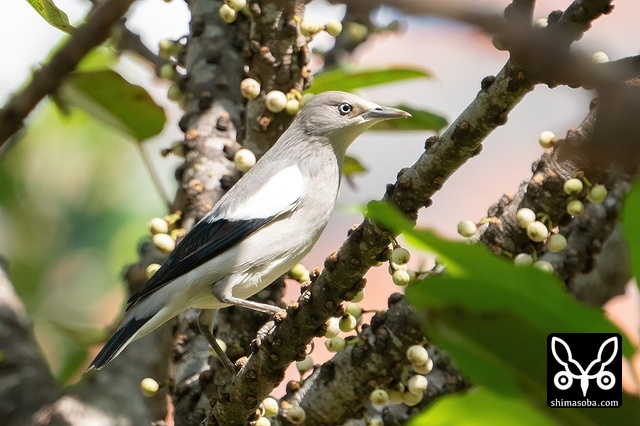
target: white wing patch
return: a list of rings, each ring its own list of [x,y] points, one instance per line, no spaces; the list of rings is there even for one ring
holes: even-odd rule
[[[293,165],[279,171],[266,182],[262,186],[259,190],[240,205],[235,211],[224,214],[221,218],[232,220],[246,220],[270,217],[291,210],[292,206],[302,196],[303,190],[303,177],[297,165]]]

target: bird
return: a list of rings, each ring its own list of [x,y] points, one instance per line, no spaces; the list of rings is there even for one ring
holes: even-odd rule
[[[126,313],[120,326],[99,352],[87,370],[102,368],[115,358],[132,342],[146,335],[174,317],[190,308],[217,309],[235,305],[274,315],[282,310],[272,305],[246,300],[292,268],[310,251],[327,224],[336,202],[347,148],[360,134],[382,120],[411,117],[409,113],[399,109],[382,106],[346,92],[328,91],[315,96],[300,110],[291,124],[272,147],[262,156],[185,236],[154,275],[128,299]],[[216,344],[211,332],[201,325],[201,331],[215,350],[224,353]],[[225,367],[230,370],[234,367],[226,357]]]

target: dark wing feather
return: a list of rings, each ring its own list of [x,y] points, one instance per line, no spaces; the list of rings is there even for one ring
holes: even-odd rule
[[[99,370],[111,361],[114,356],[127,341],[145,324],[154,316],[152,314],[151,316],[139,319],[134,318],[126,324],[121,325],[114,335],[109,340],[103,347],[87,369],[87,371],[93,368]]]
[[[194,227],[177,246],[162,266],[139,290],[132,294],[128,301],[128,309],[141,298],[153,292],[168,283],[237,244],[251,234],[275,219],[279,215],[275,215],[270,217],[246,220],[239,220],[233,221],[225,219],[213,219],[205,218]]]

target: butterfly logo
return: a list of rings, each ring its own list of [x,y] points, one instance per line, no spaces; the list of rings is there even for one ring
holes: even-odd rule
[[[557,336],[553,336],[551,342],[551,349],[554,357],[559,364],[564,367],[564,371],[557,372],[554,377],[554,383],[555,387],[561,390],[565,390],[571,387],[574,379],[579,380],[583,395],[585,398],[589,386],[590,380],[595,379],[598,386],[603,390],[609,390],[615,385],[616,381],[614,374],[605,369],[614,359],[618,351],[618,341],[616,337],[612,337],[603,342],[599,348],[597,358],[594,360],[585,368],[577,361],[573,357],[571,350],[566,342]],[[606,347],[612,345],[611,354],[606,360],[602,360]]]

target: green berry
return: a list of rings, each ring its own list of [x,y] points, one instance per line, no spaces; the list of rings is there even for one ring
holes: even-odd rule
[[[346,308],[346,312],[351,315],[358,320],[362,315],[363,310],[362,309],[358,304],[354,303],[348,303]]]
[[[171,51],[171,55],[175,58],[179,58],[182,54],[184,51],[185,47],[182,43],[178,42],[175,42],[172,47]]]
[[[477,227],[475,223],[469,220],[463,220],[458,223],[458,233],[462,236],[468,238],[474,236],[477,230]]]
[[[563,235],[559,234],[554,234],[548,237],[547,243],[547,247],[549,251],[554,252],[559,252],[565,249],[567,244],[567,240]]]
[[[251,424],[254,426],[271,426],[271,422],[268,418],[264,417],[260,417],[253,423]]]
[[[245,6],[247,2],[245,1],[247,0],[225,0],[226,4],[232,9],[237,12],[242,10]]]
[[[329,20],[325,25],[324,30],[330,35],[334,37],[336,37],[342,32],[343,26],[341,22],[337,20]]]
[[[397,390],[389,390],[387,391],[389,399],[389,402],[393,404],[399,404],[403,403],[403,397],[402,399],[403,392],[401,392]]]
[[[323,26],[319,23],[315,21],[302,21],[300,24],[300,28],[301,32],[305,37],[309,37],[313,36],[318,33],[323,29]]]
[[[165,234],[169,232],[169,225],[167,221],[161,218],[156,217],[149,220],[147,227],[149,231],[152,235],[160,233],[165,233]]]
[[[394,272],[399,270],[403,271],[407,271],[408,270],[408,266],[406,264],[404,265],[396,264],[392,262],[389,262],[388,271],[390,275],[393,275]]]
[[[568,214],[575,217],[575,216],[579,216],[583,214],[584,212],[584,204],[579,200],[572,200],[567,203],[567,205],[566,209]]]
[[[539,138],[539,144],[544,148],[551,148],[557,141],[556,135],[553,132],[549,131],[544,131],[540,133]]]
[[[530,254],[524,253],[519,253],[514,259],[514,264],[517,266],[528,266],[532,265],[534,261],[532,256]]]
[[[432,359],[430,359],[423,365],[418,365],[412,364],[412,368],[416,373],[425,375],[430,373],[433,370],[434,364]]]
[[[328,320],[327,325],[327,330],[324,337],[328,339],[331,339],[337,336],[340,332],[339,324],[339,320],[340,319],[333,317]]]
[[[607,190],[605,186],[601,184],[595,184],[590,190],[587,196],[588,200],[594,203],[602,203],[606,199],[607,195]]]
[[[310,273],[306,267],[302,263],[297,263],[288,273],[289,277],[301,283],[305,282],[310,281]]]
[[[528,208],[521,208],[516,212],[516,217],[519,227],[526,228],[532,223],[536,220],[536,215],[534,211]]]
[[[236,20],[237,16],[237,12],[230,7],[229,5],[225,4],[224,4],[220,7],[219,12],[219,14],[221,18],[224,22],[228,24],[232,23]]]
[[[406,356],[408,360],[411,364],[421,366],[426,364],[430,360],[429,355],[427,350],[423,346],[419,345],[413,345],[408,348],[406,352]]]
[[[368,416],[366,425],[369,426],[384,426],[384,421],[381,416]]]
[[[356,295],[350,302],[354,304],[361,302],[364,299],[365,295],[365,289],[361,289]]]
[[[366,25],[351,21],[346,23],[346,32],[347,38],[351,41],[356,43],[364,41],[368,35],[369,31],[368,27]]]
[[[261,90],[261,86],[259,82],[252,78],[246,78],[242,80],[240,87],[243,98],[244,97],[247,99],[254,99],[259,95]]]
[[[272,397],[268,397],[263,400],[264,413],[263,416],[266,417],[272,417],[278,414],[279,410],[279,406],[277,401],[273,398]]]
[[[157,393],[159,389],[159,385],[157,381],[152,378],[145,378],[140,382],[140,386],[142,394],[147,397],[153,397]]]
[[[277,113],[283,111],[286,107],[288,101],[286,95],[282,92],[278,90],[273,90],[266,94],[265,103],[268,110],[272,112]]]
[[[609,62],[609,58],[607,54],[603,52],[599,51],[592,55],[591,60],[592,63],[604,63]]]
[[[529,225],[526,230],[528,236],[532,241],[537,242],[541,242],[547,238],[549,234],[547,227],[540,221],[535,221]]]
[[[398,286],[403,287],[408,285],[411,279],[410,275],[407,271],[401,270],[396,270],[392,275],[392,279],[394,284]]]
[[[388,394],[385,390],[379,389],[377,389],[372,392],[371,393],[369,398],[371,402],[375,405],[382,405],[386,404],[389,400],[389,398]]]
[[[152,240],[154,244],[161,252],[166,253],[171,253],[175,249],[176,243],[174,239],[169,235],[165,233],[159,233],[152,236]]]
[[[159,76],[164,79],[168,80],[172,80],[172,81],[176,79],[177,73],[174,65],[169,63],[162,64],[158,72]]]
[[[159,56],[160,56],[165,59],[169,59],[170,58],[175,44],[177,44],[172,40],[168,39],[164,39],[159,42]]]
[[[422,401],[424,394],[416,394],[409,392],[404,392],[403,395],[403,403],[408,406],[412,407],[416,405]]]
[[[297,361],[296,364],[296,368],[297,368],[299,372],[303,373],[313,368],[314,364],[314,363],[313,359],[309,356],[308,355],[301,361]]]
[[[536,21],[534,25],[538,28],[546,28],[548,25],[548,20],[545,18],[541,18]]]
[[[148,265],[145,271],[146,273],[147,279],[151,278],[156,272],[160,269],[161,265],[156,263],[153,263]]]
[[[533,265],[533,267],[537,268],[546,272],[553,272],[553,267],[551,263],[547,261],[541,260],[537,260]]]
[[[216,338],[216,341],[221,350],[226,353],[227,347],[226,342],[223,341],[223,340]],[[211,347],[209,347],[210,353],[212,356],[216,357],[218,356],[214,349]]]
[[[167,98],[175,102],[179,101],[183,96],[183,92],[177,84],[175,84],[170,86],[167,92]]]
[[[583,190],[584,187],[582,182],[580,179],[572,178],[565,182],[563,187],[564,191],[567,195],[572,195],[574,196],[580,194]]]
[[[304,93],[301,100],[301,107],[304,107],[314,96],[315,98],[315,94],[308,92],[306,93]]]
[[[504,51],[508,50],[506,45],[504,42],[503,38],[498,36],[494,36],[492,39],[492,43],[495,48],[500,51]]]
[[[256,157],[251,150],[244,148],[240,148],[234,155],[234,163],[237,169],[243,173],[248,171],[254,166],[256,162]]]
[[[300,107],[300,102],[296,99],[292,99],[288,100],[285,108],[285,112],[290,115],[294,115],[299,111]]]
[[[306,415],[305,410],[298,406],[291,406],[286,413],[286,417],[291,424],[297,425],[304,424],[306,419]]]
[[[405,248],[401,247],[398,247],[394,248],[391,254],[391,258],[392,262],[399,265],[403,265],[408,263],[410,259],[410,251]]]
[[[337,336],[332,338],[325,341],[325,345],[330,352],[337,352],[335,353],[342,351],[346,346],[346,342],[344,338]]]
[[[412,376],[407,382],[407,387],[408,391],[415,394],[420,395],[424,394],[428,386],[428,382],[427,378],[422,375],[418,374]]]
[[[349,332],[355,329],[355,328],[357,324],[357,320],[354,316],[350,314],[345,314],[347,315],[343,315],[339,322],[339,327],[342,332]]]

